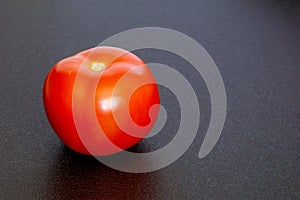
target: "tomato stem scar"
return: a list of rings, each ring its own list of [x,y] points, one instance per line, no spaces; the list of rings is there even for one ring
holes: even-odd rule
[[[106,65],[102,63],[97,62],[93,62],[90,67],[90,69],[96,72],[98,72],[104,70],[106,67]]]

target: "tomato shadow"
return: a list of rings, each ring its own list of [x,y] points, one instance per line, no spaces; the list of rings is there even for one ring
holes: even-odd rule
[[[156,179],[154,174],[134,174],[118,171],[104,165],[92,156],[83,155],[75,152],[63,145],[60,153],[55,160],[51,169],[49,180],[49,189],[46,198],[57,199],[116,199],[121,197],[123,199],[132,199],[138,195],[145,193],[152,185],[153,179]]]

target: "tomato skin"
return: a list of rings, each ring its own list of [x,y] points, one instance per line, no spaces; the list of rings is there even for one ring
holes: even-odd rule
[[[75,151],[80,153],[98,156],[108,155],[117,153],[130,147],[142,140],[150,131],[154,125],[158,115],[159,109],[153,109],[152,118],[149,117],[149,111],[152,106],[160,103],[158,88],[153,75],[145,63],[139,58],[133,54],[125,50],[113,47],[96,47],[79,53],[60,61],[52,67],[44,82],[43,95],[44,106],[47,117],[52,127],[61,140],[69,147]],[[74,113],[74,98],[81,98],[76,100],[83,104],[75,110],[86,124],[86,131],[79,133],[75,124]],[[100,126],[106,137],[115,145],[121,148],[121,150],[117,150],[111,147],[109,143],[94,129],[96,125]],[[138,126],[124,130],[116,121],[120,120],[126,124],[132,121]],[[96,84],[93,98],[94,102],[88,98],[89,86],[94,83]],[[89,124],[93,117],[86,109],[94,109],[95,114],[98,124]],[[128,100],[128,87],[137,88]],[[144,85],[140,85],[140,79],[150,83]],[[125,114],[129,110],[131,119]],[[126,79],[122,79],[125,74],[130,76]],[[119,83],[120,79],[123,80],[122,84]],[[129,129],[133,133],[127,133]],[[82,88],[77,87],[82,85]]]

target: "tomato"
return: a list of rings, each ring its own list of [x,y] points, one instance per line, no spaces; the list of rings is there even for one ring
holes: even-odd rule
[[[48,119],[53,129],[61,140],[69,147],[75,151],[80,153],[99,156],[113,154],[125,150],[139,142],[148,134],[155,123],[158,116],[160,99],[157,85],[154,77],[147,65],[138,57],[132,53],[119,48],[103,46],[104,47],[96,47],[76,54],[60,61],[52,67],[45,80],[43,91],[43,99],[45,111]],[[112,148],[115,144],[118,148]]]

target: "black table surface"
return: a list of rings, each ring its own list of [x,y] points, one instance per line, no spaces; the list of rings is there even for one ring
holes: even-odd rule
[[[300,12],[299,1],[288,0],[246,1],[162,1],[158,0],[144,1],[45,1],[31,0],[27,1],[4,0],[0,1],[0,42],[1,80],[0,90],[1,130],[0,199],[203,199],[300,199],[300,93],[299,38]],[[127,29],[152,26],[170,28],[181,32],[193,38],[205,48],[215,61],[223,78],[227,94],[227,117],[221,137],[213,150],[203,159],[198,159],[198,153],[207,129],[210,117],[210,100],[207,88],[200,75],[196,74],[185,60],[171,53],[150,49],[139,50],[135,53],[146,61],[167,64],[178,70],[188,78],[197,93],[201,110],[201,120],[198,132],[194,142],[183,156],[171,165],[155,172],[136,174],[122,172],[109,168],[92,157],[82,155],[75,153],[64,145],[55,134],[49,124],[43,108],[42,95],[43,81],[50,68],[59,60],[82,50],[95,46],[108,37]],[[161,133],[138,144],[130,151],[145,152],[152,151],[166,145],[172,138],[176,131],[180,115],[178,103],[171,92],[165,88],[160,87],[162,103],[171,115]]]

